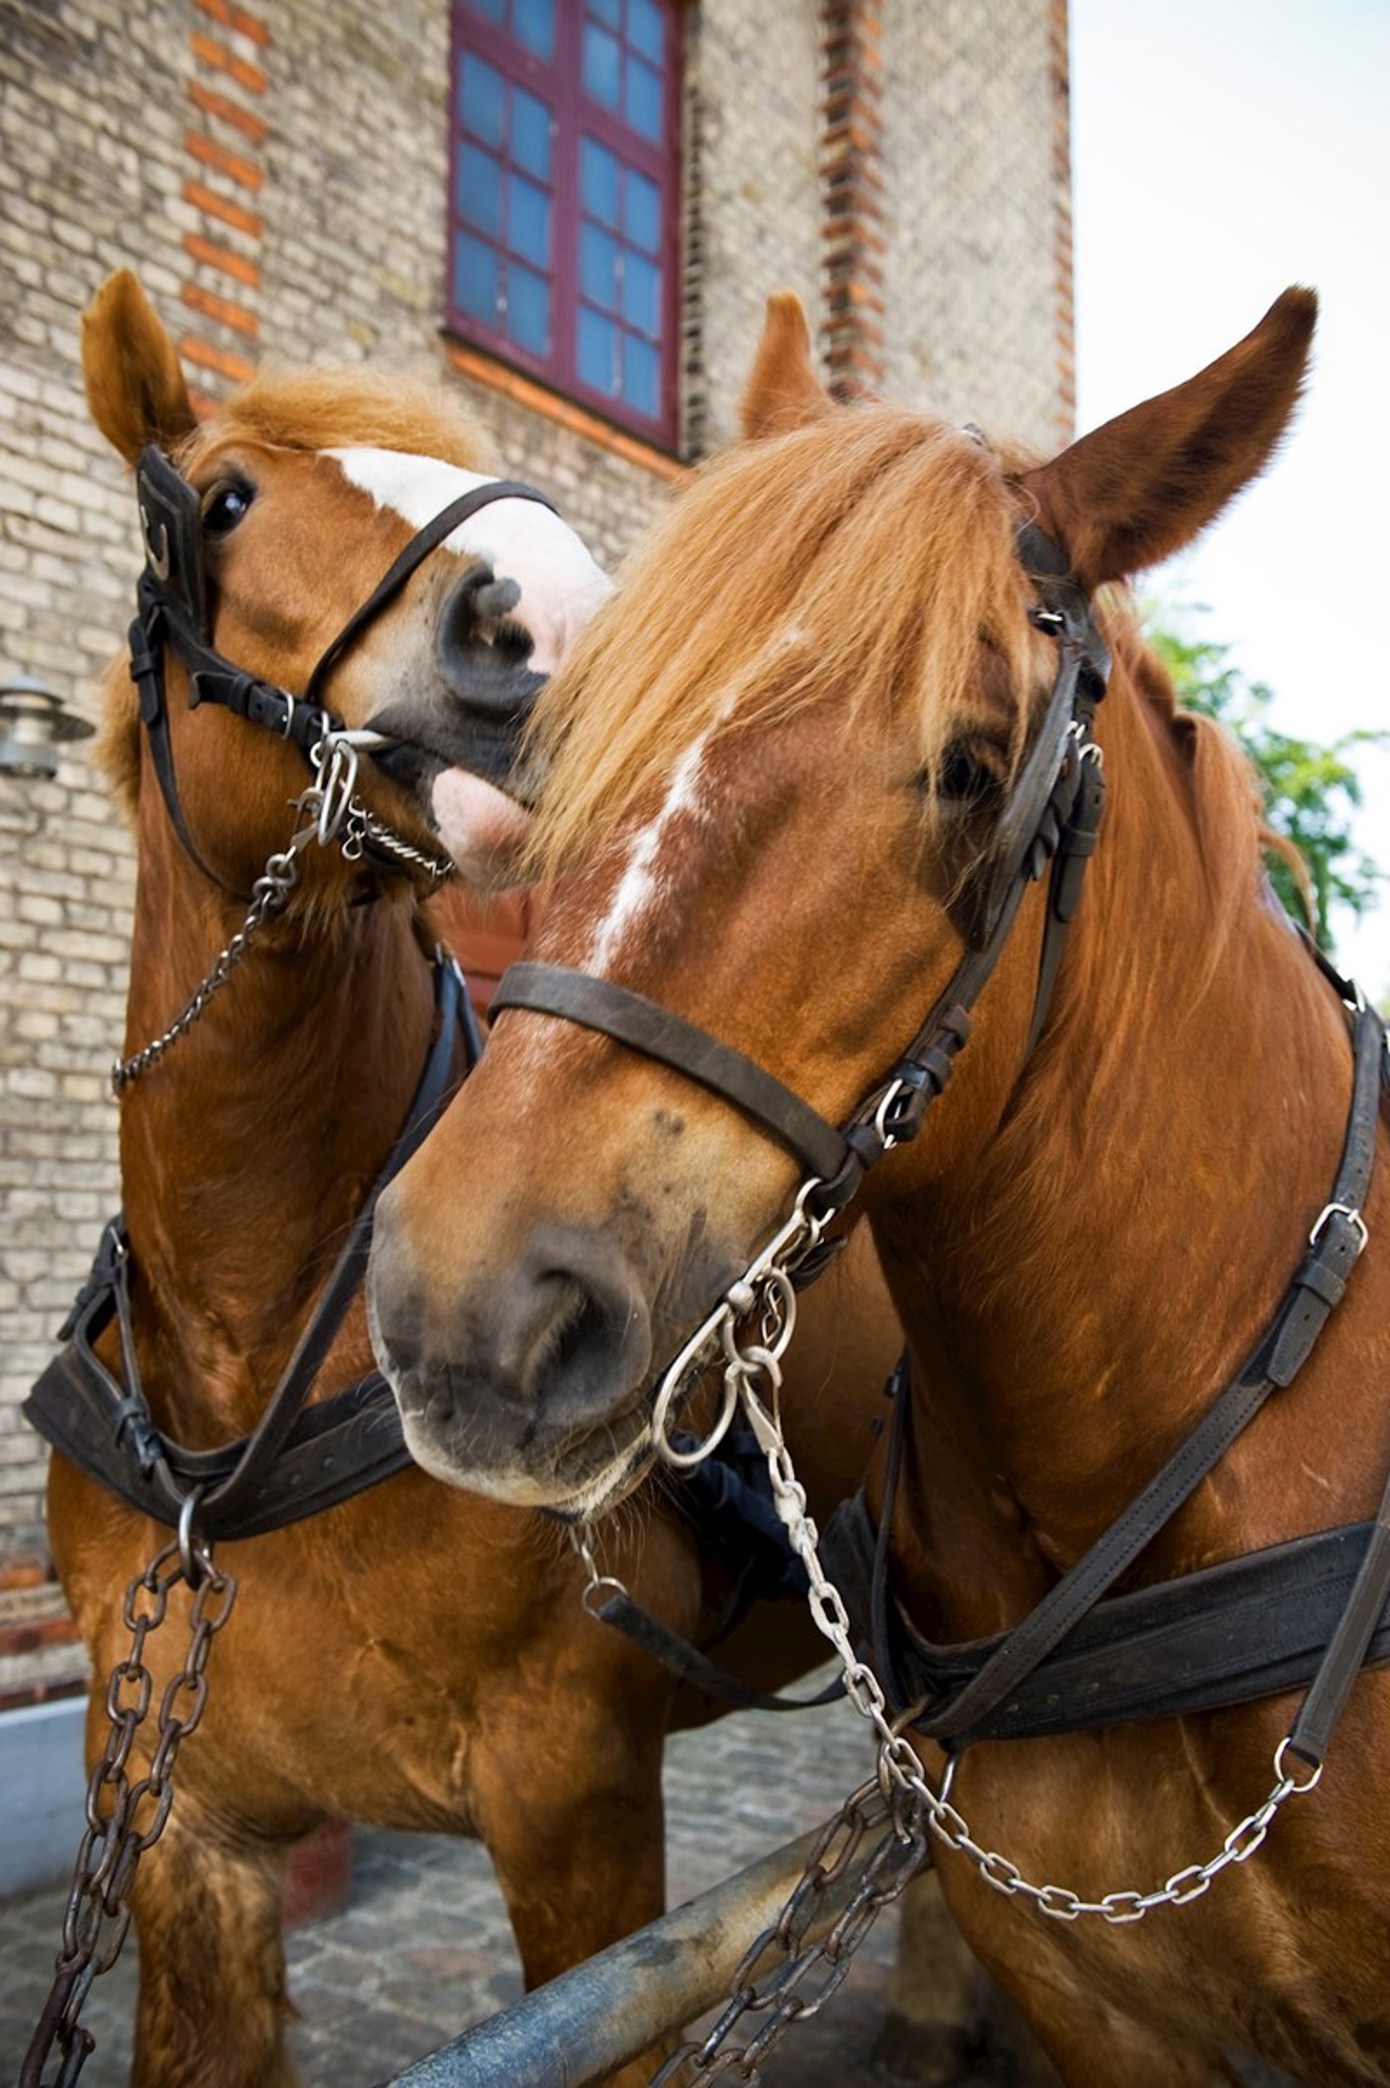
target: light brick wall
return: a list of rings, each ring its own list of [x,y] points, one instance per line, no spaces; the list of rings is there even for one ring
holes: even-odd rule
[[[883,0],[884,93],[882,102],[887,294],[884,393],[1052,450],[1069,434],[1072,400],[1059,372],[1059,327],[1070,355],[1070,312],[1060,313],[1057,244],[1065,195],[1059,193],[1054,116],[1058,94],[1064,97],[1065,8],[1027,0]]]
[[[124,473],[86,420],[77,354],[79,311],[111,267],[135,265],[180,344],[195,390],[213,400],[259,361],[373,359],[460,387],[509,471],[543,484],[611,563],[667,498],[679,468],[443,337],[448,33],[447,0],[103,0],[10,0],[0,45],[0,672],[32,672],[92,715],[95,676],[125,626],[137,564],[133,501]],[[1065,0],[884,0],[879,15],[856,2],[882,59],[882,88],[864,190],[882,194],[883,390],[1048,442],[1066,413]],[[17,1678],[5,1641],[5,1563],[41,1549],[42,1454],[17,1412],[116,1198],[113,1112],[105,1072],[120,1037],[132,868],[126,835],[80,749],[51,785],[0,785],[0,1696]],[[730,435],[768,290],[795,288],[825,343],[825,0],[703,0],[686,11],[682,402],[687,454],[700,455]],[[59,1652],[21,1657],[19,1680],[53,1678]]]

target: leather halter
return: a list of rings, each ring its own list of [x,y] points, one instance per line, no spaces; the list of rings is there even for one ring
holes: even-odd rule
[[[491,481],[461,495],[415,533],[372,591],[319,656],[301,697],[239,669],[211,645],[211,622],[199,493],[164,453],[152,445],[145,448],[137,465],[137,491],[146,564],[137,584],[137,615],[128,632],[132,673],[162,795],[183,848],[205,877],[225,892],[231,889],[209,866],[193,841],[179,796],[169,727],[163,663],[166,646],[176,654],[189,673],[189,708],[216,704],[294,744],[304,757],[342,723],[321,701],[330,673],[415,572],[455,529],[484,507],[502,498],[524,498],[556,511],[546,495],[521,481]],[[380,869],[400,869],[387,858],[374,858]]]
[[[1059,664],[1045,712],[967,905],[967,952],[906,1054],[838,1128],[744,1053],[630,988],[565,967],[524,960],[505,972],[493,1000],[493,1016],[510,1007],[550,1014],[599,1031],[685,1074],[740,1109],[791,1151],[818,1180],[813,1200],[819,1216],[843,1209],[886,1148],[914,1138],[926,1108],[948,1081],[955,1057],[969,1037],[973,1007],[997,966],[1023,894],[1051,863],[1053,870],[1032,1031],[1040,1030],[1103,807],[1103,777],[1091,727],[1109,675],[1109,654],[1082,593],[1066,575],[1063,553],[1031,524],[1018,533],[1020,559],[1037,582],[1041,601],[1031,620],[1059,641]]]

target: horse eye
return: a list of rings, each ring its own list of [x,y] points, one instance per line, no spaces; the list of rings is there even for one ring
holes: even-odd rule
[[[214,538],[228,535],[244,517],[250,506],[254,495],[251,488],[241,482],[227,482],[215,487],[205,499],[202,518],[205,532]]]
[[[997,752],[970,742],[957,742],[947,748],[942,756],[936,775],[936,788],[941,799],[963,809],[972,809],[998,796],[1002,786],[1002,779],[998,769],[1000,758]]]

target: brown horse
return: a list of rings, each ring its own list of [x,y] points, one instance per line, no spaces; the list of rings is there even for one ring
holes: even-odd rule
[[[240,1584],[235,1611],[210,1663],[207,1715],[178,1758],[173,1812],[134,1884],[141,1976],[133,2079],[144,2088],[265,2088],[289,2080],[280,1874],[285,1849],[327,1817],[480,1836],[505,1892],[528,1984],[541,1981],[654,1916],[664,1905],[660,1759],[676,1686],[667,1671],[580,1607],[581,1570],[557,1523],[406,1471],[318,1516],[217,1550]],[[408,875],[311,846],[296,891],[190,1030],[123,1093],[122,1191],[132,1257],[134,1345],[154,1422],[177,1442],[207,1450],[252,1429],[314,1306],[339,1245],[405,1118],[436,1019],[427,951],[450,918]],[[96,424],[131,465],[150,442],[172,454],[199,499],[214,645],[248,672],[300,697],[315,663],[424,519],[490,467],[481,441],[444,398],[359,373],[263,377],[199,426],[171,343],[130,275],[100,292],[84,325],[84,364]],[[419,803],[441,763],[473,759],[500,711],[514,711],[603,589],[593,562],[553,515],[516,501],[478,518],[481,549],[449,539],[333,667],[325,698],[351,728],[392,721],[398,745],[358,777],[368,809],[424,854],[438,846]],[[106,761],[136,832],[139,863],[126,1049],[161,1033],[247,912],[243,894],[286,839],[309,774],[295,748],[209,702],[189,708],[183,667],[168,654],[169,728],[181,815],[204,870],[175,831],[121,658],[106,685]],[[106,1675],[129,1648],[120,1593],[171,1534],[56,1456],[49,1491],[53,1551],[96,1672],[88,1729],[94,1757],[107,1740]],[[828,1400],[827,1468],[851,1468],[899,1337],[866,1245],[826,1303],[805,1397]],[[731,1569],[697,1550],[689,1520],[668,1492],[602,1545],[601,1561],[674,1631],[710,1640],[730,1604]],[[730,1641],[729,1664],[770,1687],[807,1665],[816,1647],[780,1609]],[[362,1378],[371,1357],[359,1298],[317,1376],[316,1400]],[[184,1608],[145,1645],[157,1703],[188,1642]],[[505,830],[506,805],[485,788],[469,799]],[[151,554],[167,565],[168,541],[150,526]],[[691,1698],[685,1723],[713,1714]]]
[[[539,863],[558,880],[535,954],[638,991],[754,1059],[834,1123],[876,1090],[991,923],[999,855],[1040,746],[1060,778],[1072,759],[1039,739],[1086,597],[1186,544],[1269,459],[1297,400],[1314,323],[1313,296],[1292,290],[1220,361],[1037,467],[936,421],[875,404],[841,411],[815,383],[799,310],[775,300],[746,401],[747,440],[676,503],[545,697],[539,749],[550,760]],[[1373,1099],[1380,1038],[1365,1017],[1358,1121],[1379,1164],[1361,1213],[1326,1213],[1353,1090],[1347,1010],[1267,894],[1252,776],[1218,729],[1183,713],[1119,596],[1097,612],[1115,659],[1096,723],[1110,795],[1086,889],[1033,1049],[1047,887],[1028,887],[974,1012],[974,1035],[926,1124],[868,1176],[863,1197],[914,1357],[914,1417],[891,1529],[891,1587],[928,1640],[976,1640],[1023,1619],[1163,1466],[1260,1338],[1314,1234],[1365,1253],[1322,1340],[1147,1548],[1131,1588],[1372,1515],[1390,1464],[1390,1135]],[[785,1217],[797,1165],[741,1108],[612,1036],[524,1005],[500,1014],[485,1064],[389,1194],[376,1238],[371,1310],[411,1435],[465,1484],[591,1507],[616,1497],[653,1458],[652,1380]],[[1030,1899],[1002,1858],[989,1858],[991,1892],[961,1852],[940,1863],[952,1910],[1076,2088],[1182,2088],[1220,2076],[1243,2049],[1315,2083],[1390,2083],[1390,1867],[1375,1769],[1390,1739],[1390,1683],[1379,1670],[1358,1677],[1319,1788],[1285,1806],[1254,1860],[1201,1867],[1265,1797],[1291,1698],[970,1748],[953,1791],[974,1832],[1024,1873],[1125,1913],[1169,1877],[1176,1891],[1137,1924],[1079,1916],[1065,1890]],[[529,1273],[542,1237],[569,1281],[543,1290]],[[1060,556],[1024,563],[1041,530]]]

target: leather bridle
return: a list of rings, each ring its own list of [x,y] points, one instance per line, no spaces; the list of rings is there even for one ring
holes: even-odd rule
[[[1026,890],[1053,865],[1029,1047],[1041,1029],[1103,809],[1104,775],[1092,726],[1109,677],[1109,653],[1084,596],[1067,575],[1064,555],[1033,524],[1019,532],[1019,553],[1041,596],[1029,619],[1058,642],[1058,667],[1042,721],[997,826],[984,868],[973,884],[966,904],[966,953],[905,1054],[838,1127],[750,1057],[647,997],[609,979],[525,959],[505,972],[493,1001],[493,1014],[514,1008],[556,1016],[607,1035],[679,1072],[733,1104],[794,1154],[815,1179],[814,1208],[822,1222],[843,1211],[884,1152],[915,1137],[927,1107],[941,1092],[971,1031],[973,1008],[996,969]]]
[[[1342,1159],[1300,1265],[1241,1369],[1158,1473],[1024,1621],[991,1641],[937,1647],[922,1639],[891,1595],[887,1541],[910,1404],[905,1361],[899,1368],[888,1494],[877,1531],[862,1492],[836,1514],[835,1570],[901,1716],[954,1751],[983,1736],[1017,1737],[1214,1708],[1305,1684],[1306,1695],[1284,1745],[1317,1771],[1356,1676],[1365,1660],[1390,1658],[1390,1484],[1374,1522],[1327,1531],[1114,1599],[1101,1599],[1185,1502],[1275,1391],[1288,1387],[1314,1348],[1368,1239],[1365,1221],[1380,1110],[1390,1091],[1390,1060],[1381,1019],[1314,949],[1313,955],[1348,1007],[1355,1067]],[[1028,885],[1052,868],[1028,1052],[1042,1028],[1103,809],[1103,773],[1091,726],[1108,678],[1109,654],[1059,549],[1031,524],[1020,533],[1019,554],[1041,597],[1030,619],[1059,640],[1059,665],[1052,693],[968,907],[966,952],[906,1053],[837,1128],[751,1059],[660,1005],[613,982],[556,966],[524,962],[505,974],[492,1005],[564,1017],[643,1053],[724,1098],[786,1146],[808,1170],[789,1220],[727,1291],[658,1382],[651,1426],[659,1454],[679,1470],[710,1452],[730,1423],[742,1382],[781,1355],[796,1315],[789,1289],[814,1278],[826,1262],[824,1233],[887,1151],[915,1137],[970,1035],[974,1007],[997,967]],[[673,1450],[668,1423],[717,1335],[730,1362],[722,1417],[694,1453]],[[781,1428],[751,1400],[748,1415],[773,1463]],[[741,1358],[735,1327],[753,1326],[752,1344]],[[770,1311],[777,1335],[755,1331]]]
[[[209,881],[234,898],[246,900],[211,869],[193,840],[179,794],[170,732],[164,664],[166,650],[174,652],[188,672],[190,709],[210,702],[294,745],[317,776],[332,745],[369,749],[389,744],[385,735],[348,731],[322,699],[332,671],[429,556],[465,521],[491,503],[504,498],[526,499],[556,511],[547,496],[525,482],[492,480],[459,496],[416,532],[367,597],[321,653],[300,696],[240,669],[212,646],[210,595],[203,544],[201,499],[197,490],[162,451],[151,445],[140,454],[136,475],[145,564],[137,585],[137,613],[129,632],[131,671],[155,769],[169,816],[185,852]],[[430,862],[375,820],[362,846],[362,855],[380,871],[414,870]],[[446,877],[453,867],[440,857],[434,878]]]

